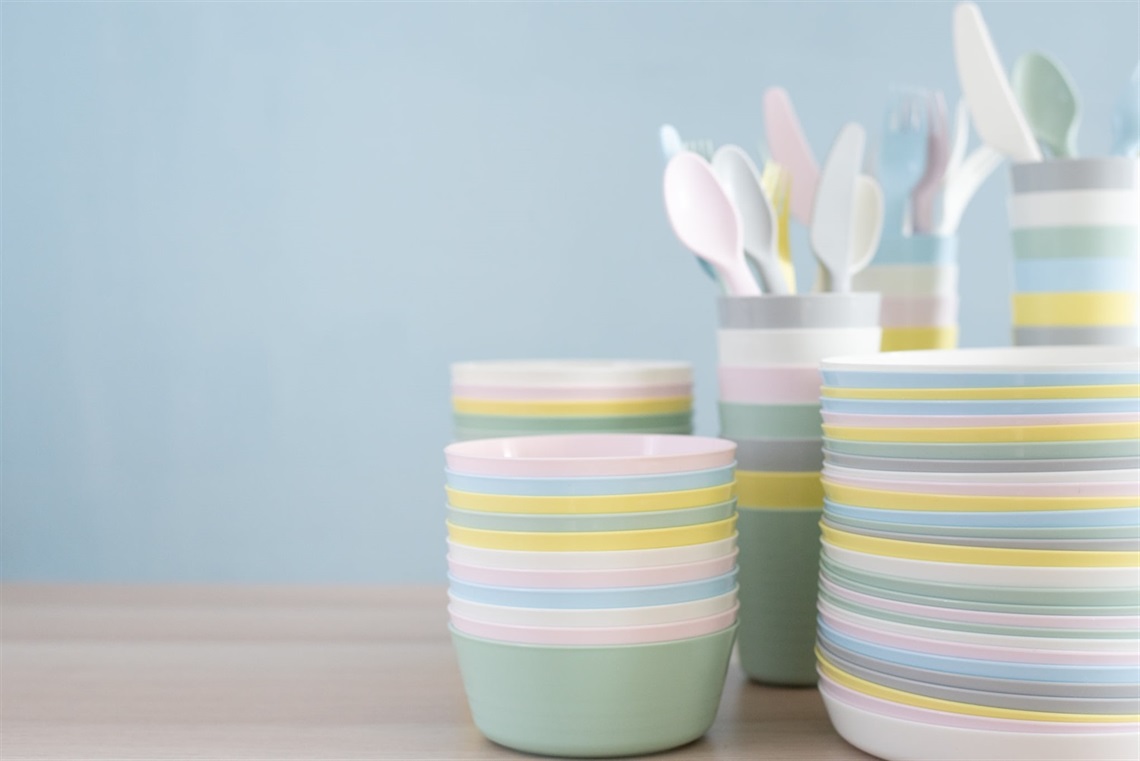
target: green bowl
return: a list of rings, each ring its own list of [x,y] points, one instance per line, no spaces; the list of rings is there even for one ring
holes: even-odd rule
[[[721,436],[727,438],[762,439],[819,439],[822,435],[822,420],[819,403],[804,405],[772,405],[720,402],[718,406]]]
[[[692,742],[707,732],[716,717],[736,630],[735,626],[709,635],[654,644],[614,646],[551,646],[514,644],[470,636],[450,629],[473,719],[479,730],[491,741],[523,752],[566,757],[607,757],[660,752]]]
[[[738,510],[739,622],[738,649],[742,668],[752,680],[779,685],[814,685],[817,680],[814,650],[820,546],[820,509],[798,509],[792,510],[743,508]]]
[[[567,416],[557,417],[507,416],[453,413],[453,420],[456,428],[470,430],[507,430],[523,432],[542,433],[589,431],[638,431],[649,428],[654,429],[691,425],[692,412],[687,412],[653,415],[579,417]]]
[[[571,515],[521,514],[495,513],[447,507],[447,520],[454,525],[485,530],[536,532],[580,532],[636,530],[679,527],[718,521],[729,518],[735,513],[736,503],[735,499],[724,502],[693,508],[657,511],[623,513]]]
[[[916,443],[856,441],[825,438],[824,451],[842,454],[886,458],[953,460],[991,460],[998,459],[1019,460],[1135,457],[1140,454],[1140,440],[1126,440],[1004,443]]]

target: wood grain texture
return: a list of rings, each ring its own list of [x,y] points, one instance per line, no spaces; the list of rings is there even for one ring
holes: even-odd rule
[[[485,741],[472,724],[446,628],[445,592],[439,587],[316,587],[48,586],[8,584],[0,588],[0,759],[382,759],[454,761],[531,758]],[[772,689],[748,683],[733,663],[715,727],[697,743],[652,758],[787,761],[851,761],[870,758],[845,743],[831,729],[815,689]]]

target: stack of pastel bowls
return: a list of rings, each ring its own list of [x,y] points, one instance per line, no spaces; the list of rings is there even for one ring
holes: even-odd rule
[[[683,362],[627,360],[542,360],[538,361],[487,361],[454,363],[451,370],[455,439],[460,440],[578,432],[691,434],[692,396],[692,366]]]
[[[446,449],[451,632],[474,722],[488,739],[522,751],[558,756],[614,756],[655,752],[682,745],[704,735],[715,717],[736,632],[737,598],[733,443],[717,439],[671,435],[580,434],[480,440],[453,444]]]
[[[882,351],[933,349],[951,349],[957,347],[959,302],[958,289],[957,239],[953,236],[918,235],[885,237],[871,265],[854,276],[853,290],[864,292],[879,292],[882,296],[881,320],[883,331]]]
[[[1140,387],[1140,350],[1109,347],[1027,348],[903,353],[824,361],[822,368],[825,442],[823,540],[820,577],[818,650],[821,691],[835,727],[851,744],[889,761],[947,761],[960,758],[1041,761],[1135,759],[1140,739]]]
[[[1134,346],[1140,343],[1140,287],[1140,162],[1127,156],[1045,161],[1011,166],[1012,188],[1009,210],[1015,260],[1015,292],[1012,300],[1015,345],[1113,345]]]
[[[774,684],[799,685],[816,683],[813,651],[819,548],[819,522],[823,499],[819,474],[822,458],[819,361],[823,357],[855,351],[876,352],[880,342],[878,294],[819,294],[722,298],[719,303],[718,355],[720,435],[737,443],[740,552],[741,626],[738,644],[741,666],[751,679]]]

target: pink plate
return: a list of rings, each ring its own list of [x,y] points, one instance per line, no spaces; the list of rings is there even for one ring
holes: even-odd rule
[[[1140,631],[1140,616],[1094,616],[1017,614],[938,607],[890,600],[849,590],[826,579],[820,579],[821,587],[834,596],[851,602],[880,610],[939,620],[1025,628],[1103,630],[1108,631]]]
[[[552,435],[475,440],[450,444],[444,451],[448,468],[454,472],[473,475],[519,477],[580,477],[645,475],[707,470],[732,466],[737,446],[733,442],[714,438],[678,435],[620,434]]]
[[[872,644],[931,655],[937,655],[967,659],[1063,666],[1122,666],[1137,662],[1137,653],[1036,649],[993,646],[907,636],[878,630],[855,624],[844,618],[844,613],[820,600],[819,607],[822,620],[836,631]]]
[[[1095,482],[1096,472],[1091,472],[1089,476],[1090,481],[1081,483],[977,483],[886,480],[871,478],[853,477],[824,469],[824,479],[827,483],[892,492],[946,495],[979,496],[1064,497],[1117,497],[1140,496],[1140,482]],[[1033,473],[1027,473],[1026,477],[1032,477]]]
[[[471,635],[499,641],[523,644],[554,645],[617,645],[644,644],[677,640],[706,635],[729,628],[735,621],[739,607],[739,602],[729,610],[710,616],[671,623],[624,627],[596,627],[574,628],[523,626],[485,623],[455,614],[449,609],[451,623],[457,630]]]
[[[650,586],[688,582],[711,578],[728,573],[735,568],[738,549],[729,554],[709,560],[691,563],[641,568],[578,570],[527,570],[481,566],[460,562],[448,557],[449,573],[457,579],[473,583],[505,587],[539,589],[594,589]]]
[[[456,384],[451,387],[451,396],[460,398],[484,400],[523,401],[596,401],[668,398],[692,396],[693,388],[691,384],[650,385],[634,386],[560,386],[537,387],[533,386],[484,386],[468,384]]]
[[[817,366],[808,366],[735,367],[723,366],[718,368],[720,400],[724,402],[754,404],[819,404],[821,379]]]
[[[1132,412],[1120,413],[1064,414],[1040,415],[927,415],[923,416],[901,415],[877,415],[845,413],[822,411],[824,424],[847,427],[870,428],[955,428],[1028,426],[1121,423],[1140,423],[1140,414]]]

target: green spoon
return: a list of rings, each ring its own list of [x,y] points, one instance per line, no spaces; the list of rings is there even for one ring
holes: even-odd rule
[[[1028,53],[1017,59],[1013,68],[1011,84],[1018,102],[1023,110],[1034,135],[1056,158],[1070,158],[1075,155],[1076,134],[1080,119],[1080,106],[1075,88],[1069,76],[1056,61],[1041,53]]]

